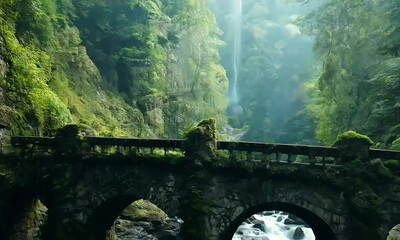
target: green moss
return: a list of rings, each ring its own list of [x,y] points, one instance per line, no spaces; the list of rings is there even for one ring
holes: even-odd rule
[[[204,225],[204,217],[209,211],[209,203],[206,203],[203,199],[204,190],[202,186],[203,186],[206,181],[207,177],[199,173],[192,178],[188,184],[188,189],[182,204],[185,211],[182,216],[185,222],[185,224],[182,230],[182,235],[184,239],[188,239],[199,240],[206,239],[202,230]]]
[[[194,136],[199,137],[207,141],[216,139],[216,122],[214,118],[210,118],[208,119],[203,120],[196,126],[194,126],[190,128],[186,131],[184,135],[186,138],[190,138]]]
[[[146,200],[141,199],[134,202],[124,209],[121,215],[122,218],[134,221],[140,221],[142,220],[154,222],[153,221],[165,222],[167,217],[167,216],[164,211],[163,211],[153,204],[147,200]]]
[[[57,1],[37,0],[34,8],[28,8],[20,1],[0,1],[0,20],[2,24],[0,42],[1,61],[5,63],[1,67],[0,86],[7,86],[0,98],[0,107],[6,104],[15,110],[17,118],[12,120],[13,133],[20,135],[54,135],[54,130],[70,123],[85,123],[100,135],[113,136],[134,136],[149,137],[164,136],[181,137],[182,130],[205,116],[216,116],[220,123],[224,123],[227,100],[227,80],[225,70],[218,64],[218,55],[215,51],[217,40],[214,30],[215,22],[206,4],[195,4],[191,2],[177,3],[171,0],[162,5],[151,0],[129,2],[83,1]],[[188,12],[199,13],[207,21],[197,21],[189,17]],[[188,68],[187,59],[194,59],[194,64]],[[189,47],[195,43],[202,47],[197,49]],[[169,16],[170,9],[174,9],[174,16]],[[175,37],[175,41],[169,41],[170,35]],[[167,56],[176,56],[174,62]],[[179,8],[186,11],[175,11]],[[158,111],[148,112],[156,108]]]
[[[186,139],[185,150],[185,154],[189,157],[199,160],[205,160],[209,161],[214,158],[215,158],[216,154],[216,146],[217,142],[216,137],[217,136],[216,129],[215,119],[210,118],[202,121],[197,126],[190,129],[185,135]]]
[[[368,136],[360,134],[354,131],[347,131],[347,132],[340,134],[332,144],[332,146],[336,146],[340,145],[349,141],[355,140],[371,145],[373,145],[373,142]]]
[[[388,161],[384,161],[384,163],[383,163],[385,167],[392,171],[392,172],[395,176],[399,176],[400,178],[400,161],[398,160],[386,160]]]
[[[349,131],[339,135],[332,145],[333,147],[337,147],[340,151],[340,159],[341,163],[349,162],[356,160],[362,160],[367,161],[369,158],[369,147],[373,144],[372,140],[368,137],[364,135],[357,133],[354,131]]]

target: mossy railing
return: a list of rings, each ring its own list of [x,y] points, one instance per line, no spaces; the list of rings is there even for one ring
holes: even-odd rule
[[[181,139],[156,139],[134,138],[126,138],[104,137],[83,137],[81,140],[81,146],[77,149],[82,153],[89,152],[93,153],[98,152],[105,152],[100,149],[112,147],[116,147],[116,152],[119,153],[127,152],[131,152],[136,149],[142,149],[140,148],[149,149],[153,153],[155,149],[163,149],[165,154],[169,150],[174,149],[183,150],[184,146],[185,140]],[[11,144],[16,148],[24,150],[29,148],[36,147],[48,149],[57,151],[58,150],[63,150],[63,143],[58,141],[57,142],[57,138],[45,137],[29,137],[15,136],[11,138]],[[96,150],[99,146],[100,151]]]
[[[303,156],[307,163],[311,165],[333,165],[340,156],[340,149],[333,147],[329,147],[289,144],[280,144],[252,142],[217,141],[217,150],[228,151],[231,161],[238,161],[237,152],[246,153],[245,160],[257,160],[263,162],[275,161],[282,162],[293,163],[297,156]],[[172,149],[178,150],[184,152],[187,140],[181,139],[153,139],[131,138],[97,137],[83,137],[81,146],[79,152],[98,152],[96,148],[116,147],[116,153],[129,152],[133,149],[149,149],[152,154],[155,149],[164,149],[164,153]],[[27,137],[15,136],[11,138],[11,142],[14,147],[22,150],[34,147],[45,148],[53,150],[62,148],[62,142],[58,142],[57,138],[41,137]],[[369,159],[395,159],[400,160],[400,151],[373,149],[369,149]],[[123,151],[123,149],[128,149],[128,151]]]
[[[169,150],[174,149],[183,150],[185,145],[185,140],[181,139],[153,139],[131,138],[123,138],[101,137],[85,137],[84,140],[90,147],[92,152],[96,152],[95,151],[96,146],[101,147],[117,147],[117,152],[122,152],[121,148],[127,148],[128,152],[132,152],[132,148],[143,148],[150,149],[151,153],[153,153],[155,149],[163,149],[165,154]]]
[[[295,161],[298,156],[304,156],[306,160],[310,165],[321,164],[324,166],[327,164],[333,164],[340,154],[337,148],[317,146],[284,144],[265,143],[255,142],[241,142],[219,141],[217,143],[218,147],[217,148],[221,150],[228,150],[230,158],[234,161],[237,159],[235,152],[246,152],[246,160],[260,160],[264,162],[274,161],[291,163]],[[254,159],[257,152],[259,159]]]

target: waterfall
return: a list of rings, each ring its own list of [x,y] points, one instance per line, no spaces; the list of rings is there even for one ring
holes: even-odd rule
[[[233,69],[234,77],[233,82],[232,99],[233,103],[238,103],[239,99],[237,89],[238,77],[238,73],[240,64],[241,44],[241,36],[242,14],[242,0],[235,0],[234,7],[234,35],[233,56]]]

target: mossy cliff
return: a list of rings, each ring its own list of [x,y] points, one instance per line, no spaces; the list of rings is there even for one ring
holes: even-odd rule
[[[213,16],[208,9],[206,3],[192,0],[179,1],[159,0],[86,1],[70,0],[5,0],[0,3],[0,107],[0,123],[4,122],[10,126],[13,134],[26,135],[55,135],[54,130],[69,123],[80,123],[88,125],[99,135],[130,136],[151,136],[180,137],[185,129],[206,116],[216,117],[221,123],[225,122],[227,79],[224,69],[218,63],[217,38],[218,30]]]

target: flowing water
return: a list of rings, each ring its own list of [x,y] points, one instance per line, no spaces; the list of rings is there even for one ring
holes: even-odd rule
[[[296,228],[301,227],[301,229],[304,234],[303,238],[298,238],[296,239],[309,240],[316,240],[312,229],[307,226],[306,223],[302,223],[297,221],[296,224],[289,224],[288,222],[289,214],[284,212],[276,211],[267,211],[262,213],[253,215],[252,220],[247,220],[241,225],[233,236],[232,240],[292,240],[297,238],[293,238]],[[261,223],[258,227],[254,227],[255,223]]]
[[[241,44],[241,40],[242,18],[242,0],[235,0],[234,9],[234,35],[233,56],[233,71],[234,73],[232,99],[233,103],[237,103],[239,102],[239,98],[237,89],[239,66],[240,66]]]

